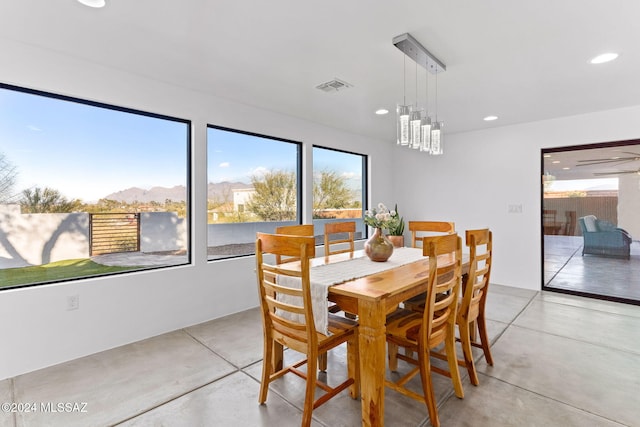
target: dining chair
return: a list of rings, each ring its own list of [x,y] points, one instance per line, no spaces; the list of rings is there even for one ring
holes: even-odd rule
[[[354,250],[354,240],[356,228],[356,223],[353,221],[348,221],[344,222],[331,222],[325,223],[324,234],[324,240],[325,256],[343,253],[349,253],[353,254]],[[343,310],[336,304],[334,304],[329,307],[329,313],[337,313]],[[345,317],[355,320],[357,316],[352,313],[345,312]],[[325,362],[321,360],[321,366],[326,369]],[[337,247],[340,249],[331,249]]]
[[[395,381],[385,379],[385,386],[426,404],[431,422],[434,427],[440,426],[433,387],[431,371],[450,376],[457,397],[463,398],[464,394],[456,356],[455,325],[461,274],[462,243],[460,238],[456,233],[441,236],[424,237],[423,254],[429,257],[428,285],[425,300],[425,310],[420,313],[412,310],[400,309],[388,316],[386,334],[389,356],[389,370],[397,371],[399,359],[416,366]],[[447,358],[449,370],[442,369],[431,364],[430,350],[443,345]],[[423,395],[408,389],[405,384],[418,373],[420,373]],[[398,347],[403,347],[412,353],[417,353],[417,359],[406,354],[399,354]],[[439,255],[444,259],[438,260]]]
[[[458,326],[459,336],[463,352],[463,358],[458,359],[458,364],[466,368],[469,374],[470,380],[473,385],[478,385],[479,382],[471,347],[481,348],[487,363],[493,367],[493,361],[486,327],[485,310],[490,278],[492,255],[492,232],[488,229],[476,229],[474,230],[466,230],[465,235],[466,246],[470,247],[470,264],[468,276],[462,283],[462,295],[458,307],[456,322]],[[433,352],[432,355],[444,360],[446,355],[440,352]],[[476,339],[476,332],[479,332],[479,343]]]
[[[288,235],[301,236],[314,237],[314,226],[311,224],[304,224],[302,225],[296,225],[280,226],[275,228],[275,234],[281,234]],[[276,255],[275,259],[277,264],[297,261],[300,259],[296,256],[290,257],[283,257],[280,255]],[[315,257],[315,245],[314,250],[310,257]]]
[[[417,244],[421,242],[421,237],[426,235],[445,234],[451,234],[455,233],[455,222],[437,221],[409,221],[408,224],[411,235],[411,246],[415,248],[421,247]]]
[[[316,240],[312,237],[257,233],[255,251],[258,283],[263,324],[264,347],[263,352],[263,366],[259,397],[260,404],[265,404],[270,383],[288,373],[292,373],[306,380],[306,388],[302,419],[302,426],[310,426],[313,410],[345,389],[349,388],[351,397],[355,399],[359,394],[358,351],[358,328],[357,323],[343,317],[329,314],[329,335],[318,332],[315,327],[312,309],[309,272],[310,266],[309,255],[314,249]],[[347,345],[347,364],[348,378],[337,386],[332,387],[318,379],[317,360],[319,355],[344,343]],[[285,346],[306,356],[302,360],[284,367],[276,367],[275,350]],[[286,269],[286,265],[267,264],[264,258],[265,254],[298,257],[301,265],[300,269]],[[292,278],[294,282],[300,282],[300,288],[287,286],[281,282],[283,277]],[[315,398],[316,386],[325,392],[319,398]],[[306,373],[299,369],[303,364],[307,364]],[[287,298],[286,302],[281,301],[283,295]]]
[[[278,234],[301,236],[314,237],[314,226],[311,224],[305,224],[299,225],[280,226],[275,228],[275,233]],[[318,358],[318,366],[320,371],[326,371],[328,366],[327,353],[321,353]],[[279,264],[296,261],[300,260],[298,256],[286,257],[277,254],[275,255],[276,263]],[[329,313],[336,313],[342,310],[335,304],[334,304],[329,307]],[[308,254],[310,258],[315,257],[315,246],[314,251],[310,254]],[[355,315],[348,315],[347,317],[351,319],[355,319]]]
[[[482,349],[486,362],[493,367],[493,361],[486,326],[485,311],[489,285],[492,261],[492,232],[488,229],[477,229],[475,230],[466,230],[465,235],[466,243],[470,251],[470,269],[467,279],[463,284],[464,288],[462,301],[459,307],[457,321],[466,365],[473,385],[478,385],[478,379],[471,351],[473,346]],[[480,342],[475,341],[476,324]]]
[[[345,222],[329,222],[325,223],[324,234],[324,245],[325,255],[327,256],[341,253],[354,252],[354,240],[356,228],[356,223],[353,221],[347,221]],[[340,249],[333,249],[337,247]]]
[[[422,247],[422,239],[426,236],[453,234],[455,233],[455,222],[437,221],[409,221],[408,224],[411,235],[411,247],[416,248]],[[419,306],[424,304],[426,294],[423,293],[403,302],[404,307],[408,309],[416,308],[419,311],[423,310]]]

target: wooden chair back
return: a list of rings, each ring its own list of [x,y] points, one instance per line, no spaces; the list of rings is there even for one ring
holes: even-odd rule
[[[275,234],[291,235],[296,236],[301,236],[314,237],[314,226],[311,224],[304,224],[302,225],[298,225],[280,226],[275,228]],[[275,255],[276,263],[279,264],[289,262],[297,261],[300,259],[296,256],[290,257],[284,257],[278,254]],[[315,258],[315,245],[313,251],[310,256]]]
[[[466,244],[470,249],[470,264],[468,276],[463,283],[462,297],[459,307],[456,322],[458,326],[461,345],[463,352],[463,359],[458,359],[458,364],[467,368],[470,381],[473,385],[479,385],[479,378],[476,371],[472,347],[481,348],[488,364],[492,366],[493,362],[487,330],[485,315],[485,310],[490,278],[492,259],[492,232],[488,229],[476,229],[474,230],[467,230],[465,234]],[[480,340],[476,340],[476,332],[479,332]]]
[[[331,222],[325,223],[324,236],[325,255],[327,256],[341,253],[354,252],[354,240],[356,228],[356,223],[353,221],[349,221],[345,222]]]
[[[466,230],[465,235],[466,245],[470,250],[470,263],[468,276],[465,282],[463,293],[458,315],[458,322],[474,322],[478,317],[481,310],[484,311],[489,284],[492,259],[492,232],[488,229],[477,229],[475,230]]]
[[[274,339],[288,337],[292,339],[292,348],[303,353],[307,353],[309,345],[314,345],[315,331],[315,326],[312,314],[309,278],[309,262],[310,254],[315,250],[315,239],[311,237],[257,233],[256,244],[256,259],[259,289],[265,334]],[[287,270],[282,268],[277,264],[272,265],[265,262],[264,254],[271,254],[275,256],[295,257],[299,259],[301,264],[300,270]],[[278,275],[285,277],[293,277],[301,280],[301,288],[278,285],[277,280]],[[295,298],[287,298],[286,304],[278,297],[282,294],[287,295]]]
[[[427,292],[427,299],[423,313],[423,327],[421,331],[423,342],[430,348],[434,348],[445,341],[448,331],[455,331],[455,327],[459,290],[461,279],[462,241],[458,234],[446,234],[448,235],[423,237],[423,254],[429,257],[429,284]]]
[[[442,234],[455,234],[455,226],[454,222],[436,221],[409,221],[408,226],[411,233],[411,246],[415,248],[420,247],[419,243],[423,240],[420,238],[427,235]]]

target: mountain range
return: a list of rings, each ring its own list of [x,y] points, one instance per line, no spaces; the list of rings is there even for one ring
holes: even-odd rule
[[[142,188],[134,187],[112,193],[104,197],[105,199],[114,200],[126,203],[141,202],[149,202],[154,201],[163,203],[168,199],[175,201],[186,201],[186,186],[179,185],[170,188],[164,187],[153,187],[147,190]],[[233,201],[233,190],[251,188],[251,185],[239,182],[225,182],[216,183],[208,183],[208,199],[219,201]]]

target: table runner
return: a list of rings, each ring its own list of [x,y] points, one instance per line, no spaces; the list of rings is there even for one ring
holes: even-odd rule
[[[328,288],[333,285],[378,273],[417,261],[423,258],[422,248],[404,248],[394,248],[392,256],[385,262],[374,262],[365,256],[317,266],[310,268],[310,287],[315,327],[318,332],[328,335]],[[278,284],[285,286],[300,289],[302,280],[294,277],[278,275],[277,280]],[[282,294],[278,294],[278,300],[288,303],[300,305],[299,297]],[[304,322],[304,317],[286,312],[277,313],[297,322]]]

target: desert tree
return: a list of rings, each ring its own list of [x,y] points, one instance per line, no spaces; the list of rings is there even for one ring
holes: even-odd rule
[[[69,201],[57,190],[47,187],[43,188],[37,187],[22,190],[22,198],[20,202],[22,213],[67,213],[77,211],[82,205],[81,201],[77,199]]]
[[[297,211],[297,185],[295,173],[289,171],[271,170],[265,173],[253,175],[251,181],[254,191],[250,199],[246,204],[246,209],[259,217],[262,221],[280,221],[295,220]]]

